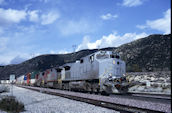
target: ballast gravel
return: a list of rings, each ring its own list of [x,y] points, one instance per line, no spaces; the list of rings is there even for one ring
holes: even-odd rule
[[[154,102],[143,100],[130,99],[128,98],[129,99],[123,98],[118,98],[105,96],[95,95],[86,94],[77,92],[63,91],[65,90],[50,89],[44,88],[32,87],[32,89],[35,89],[40,90],[44,92],[45,91],[57,93],[70,95],[79,97],[84,98],[86,98],[94,100],[99,100],[103,102],[104,101],[111,103],[119,104],[128,106],[140,108],[145,109],[153,110],[161,112],[171,113],[171,102],[169,103],[170,102],[164,103],[158,102]]]
[[[23,88],[18,87],[14,86],[13,89],[13,94],[16,98],[18,100],[24,103],[25,107],[25,111],[21,113],[120,113],[117,111],[105,108],[100,107],[82,102],[72,100],[57,96],[50,95],[34,91]],[[9,93],[5,93],[2,95],[11,95],[12,93],[10,92]],[[7,112],[1,111],[0,112],[6,113]]]

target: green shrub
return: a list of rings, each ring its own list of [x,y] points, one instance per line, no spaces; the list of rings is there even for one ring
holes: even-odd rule
[[[24,111],[24,104],[16,100],[14,96],[6,96],[0,100],[0,108],[1,110],[6,111],[12,113],[18,113]]]

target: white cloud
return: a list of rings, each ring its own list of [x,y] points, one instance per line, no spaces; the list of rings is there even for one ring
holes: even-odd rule
[[[50,12],[47,14],[45,14],[41,15],[41,21],[42,19],[41,24],[44,25],[51,24],[56,21],[56,19],[60,18],[60,15],[56,12],[50,11],[52,12]]]
[[[27,13],[23,10],[8,9],[7,10],[2,8],[0,8],[0,25],[7,25],[13,23],[17,23],[21,22],[21,21],[26,19]]]
[[[30,59],[36,57],[36,56],[40,56],[42,54],[38,53],[29,53],[31,54],[26,53],[25,56],[26,59]]]
[[[51,49],[50,54],[56,54],[56,53],[53,49],[52,51]]]
[[[45,14],[38,14],[41,12],[37,10],[31,10],[33,11],[28,11],[29,19],[31,22],[39,22],[43,25],[51,24],[55,22],[59,17],[60,19],[60,16],[58,12],[51,11]]]
[[[71,52],[65,50],[61,50],[57,53],[60,54],[66,54]]]
[[[70,51],[65,50],[67,49],[64,49],[60,50],[50,50],[50,52],[48,53],[53,54],[67,54],[72,52]]]
[[[77,48],[77,52],[78,50],[87,49],[95,49],[101,47],[99,48],[110,47],[117,47],[121,45],[132,41],[140,38],[143,38],[149,35],[147,34],[143,32],[143,33],[138,34],[134,33],[127,33],[122,36],[118,35],[116,34],[118,33],[114,33],[107,35],[109,36],[104,36],[100,39],[95,41],[96,42],[90,42],[90,38],[89,36],[85,36],[83,39],[83,41]]]
[[[0,66],[2,63],[2,65],[17,64],[21,63],[22,62],[32,58],[40,55],[40,53],[35,53],[33,54],[27,53],[16,51],[9,51],[7,52],[6,52],[1,55],[0,56]]]
[[[39,16],[38,12],[40,11],[37,10],[32,10],[34,11],[30,11],[28,12],[29,18],[29,20],[33,22],[38,22],[39,20]]]
[[[139,29],[151,28],[149,29],[154,29],[160,31],[165,33],[163,34],[167,34],[171,33],[171,9],[168,9],[165,13],[164,11],[164,16],[161,18],[154,20],[147,20],[145,25],[138,25],[135,27],[141,28]]]
[[[71,52],[65,50],[65,49],[58,51],[52,50],[51,49],[50,54],[66,54]]]
[[[162,31],[166,34],[170,33],[171,29],[170,30],[171,26],[171,9],[169,9],[164,13],[164,17],[156,20],[150,21],[148,20],[146,23],[148,26],[149,27],[153,29],[155,29],[161,31]]]
[[[27,59],[25,58],[27,57],[23,56],[25,54],[23,53],[24,54],[20,53],[21,54],[20,56],[18,52],[9,52],[11,53],[8,52],[6,53],[2,53],[4,54],[0,55],[0,64],[7,65],[12,63],[10,62],[14,63],[16,58],[17,61],[16,62],[20,61],[19,60],[19,58],[16,57],[20,57],[20,59]],[[23,57],[21,57],[22,55]]]
[[[25,20],[29,21],[28,20],[32,22],[39,22],[43,25],[51,24],[57,20],[59,17],[60,19],[60,16],[58,12],[52,11],[49,12],[45,14],[38,14],[41,12],[38,10],[33,10],[29,11],[25,10],[7,9],[0,8],[0,25],[3,26],[7,26],[13,24],[17,23],[15,24],[17,24],[24,20]]]
[[[87,33],[94,32],[95,30],[95,24],[92,24],[88,22],[88,21],[84,19],[81,19],[77,21],[66,21],[61,23],[58,27],[60,31],[63,35],[71,35],[76,34]]]
[[[109,13],[105,14],[107,15],[103,15],[100,17],[104,20],[106,20],[118,18],[118,15],[114,14],[116,15],[113,15]]]
[[[128,7],[133,7],[138,6],[142,4],[143,4],[143,0],[123,0],[123,1],[122,5]]]
[[[0,65],[5,65],[9,64],[12,58],[10,57],[12,56],[7,56],[5,57],[1,55],[0,56]]]
[[[10,63],[11,64],[16,64],[23,63],[21,62],[28,60],[25,58],[20,57],[22,56],[17,56],[11,60]]]

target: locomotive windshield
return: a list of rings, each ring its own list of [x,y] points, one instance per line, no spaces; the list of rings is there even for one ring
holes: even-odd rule
[[[115,58],[119,59],[121,57],[118,55],[110,55],[111,58]]]
[[[109,54],[104,53],[100,53],[96,55],[96,58],[99,59],[105,59],[109,58]]]

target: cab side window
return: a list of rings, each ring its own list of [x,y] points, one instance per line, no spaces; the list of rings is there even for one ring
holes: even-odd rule
[[[83,63],[85,61],[82,59],[81,58],[80,63]]]
[[[110,55],[111,58],[115,58],[115,56],[114,55]]]
[[[91,55],[90,58],[90,59],[91,64],[94,60],[94,55]]]

